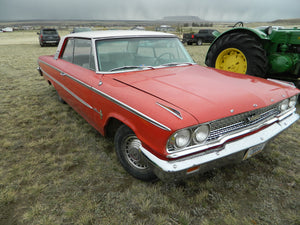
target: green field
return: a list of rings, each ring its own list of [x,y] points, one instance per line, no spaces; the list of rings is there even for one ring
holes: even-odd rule
[[[246,224],[250,225],[261,224],[300,224],[300,121],[272,141],[262,153],[239,164],[211,171],[180,183],[164,183],[160,181],[149,183],[139,181],[127,174],[118,162],[114,150],[112,141],[104,138],[73,110],[68,105],[59,103],[55,90],[37,72],[37,58],[41,55],[55,53],[56,47],[39,47],[36,31],[24,32],[0,33],[0,148],[0,224],[6,225],[13,224],[141,224]],[[202,65],[209,45],[202,46],[186,46],[188,50],[196,62]],[[61,34],[69,33],[64,30]]]

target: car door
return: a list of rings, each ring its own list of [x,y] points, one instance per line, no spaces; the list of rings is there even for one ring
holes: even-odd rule
[[[92,43],[91,39],[75,38],[69,38],[66,43],[63,52],[61,56],[57,61],[59,66],[60,74],[63,80],[64,92],[60,94],[63,99],[73,108],[80,114],[91,124],[95,126],[95,114],[97,114],[97,110],[93,105],[93,101],[97,94],[91,89],[95,84],[99,83],[99,75],[96,74],[95,69],[95,64],[93,52],[92,47]]]

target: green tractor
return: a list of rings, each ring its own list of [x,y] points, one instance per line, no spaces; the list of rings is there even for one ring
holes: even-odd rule
[[[294,82],[296,86],[300,89],[300,29],[296,28],[290,29],[285,29],[281,27],[261,27],[256,29],[243,27],[243,23],[239,22],[237,25],[217,37],[211,45],[206,56],[205,64],[210,67],[218,68],[223,70],[246,74],[267,78],[274,78]]]

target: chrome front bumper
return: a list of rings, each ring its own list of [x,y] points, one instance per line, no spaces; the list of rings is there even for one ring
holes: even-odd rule
[[[193,172],[204,172],[215,167],[219,167],[225,164],[229,164],[227,162],[241,161],[243,158],[247,150],[250,148],[267,142],[283,131],[295,122],[300,118],[297,113],[293,113],[293,114],[286,118],[280,121],[273,124],[266,128],[255,133],[241,138],[231,142],[226,143],[220,148],[219,148],[198,154],[181,158],[176,160],[163,160],[157,157],[151,153],[145,148],[141,147],[141,150],[147,158],[153,167],[154,171],[159,178],[163,180],[173,180],[180,179],[187,176]],[[189,173],[188,169],[199,166],[200,167]]]

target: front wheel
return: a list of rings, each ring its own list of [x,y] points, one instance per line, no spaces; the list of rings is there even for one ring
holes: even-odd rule
[[[156,177],[143,154],[140,149],[141,145],[141,141],[139,140],[131,129],[125,125],[121,125],[118,129],[115,136],[114,143],[117,156],[121,164],[127,172],[136,178],[141,180],[148,181],[154,180]]]
[[[205,62],[207,66],[228,71],[244,74],[247,74],[261,77],[265,77],[266,72],[268,63],[265,50],[263,48],[261,43],[254,37],[248,34],[242,33],[229,33],[222,36],[211,46],[207,54]]]

